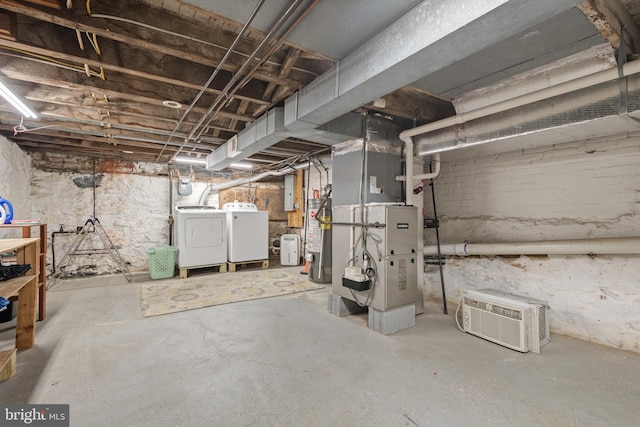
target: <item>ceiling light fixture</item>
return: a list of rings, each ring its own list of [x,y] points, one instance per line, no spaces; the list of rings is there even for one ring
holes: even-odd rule
[[[205,158],[188,157],[184,156],[179,156],[172,159],[171,162],[187,164],[200,165],[205,166],[207,163],[207,159]]]
[[[128,154],[133,154],[133,151],[126,150],[122,150],[123,153]]]
[[[247,169],[252,169],[252,164],[248,163],[234,163],[230,164],[231,169],[232,168]]]
[[[36,119],[37,115],[30,109],[5,85],[0,80],[0,95],[15,108],[24,116],[28,118]]]
[[[182,107],[182,104],[176,101],[168,100],[166,100],[162,102],[163,105],[170,108],[178,109]]]

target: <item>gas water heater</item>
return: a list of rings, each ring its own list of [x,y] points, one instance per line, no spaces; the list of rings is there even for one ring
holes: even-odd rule
[[[330,223],[331,219],[331,199],[326,196],[319,199],[310,199],[307,219],[306,248],[306,259],[309,263],[309,280],[316,283],[331,283],[332,279],[332,231]],[[323,223],[317,220],[320,219]]]

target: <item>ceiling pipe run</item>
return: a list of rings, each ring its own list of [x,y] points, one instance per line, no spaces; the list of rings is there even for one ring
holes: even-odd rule
[[[240,41],[249,27],[254,18],[256,17],[265,0],[260,0],[256,5],[250,16],[233,42],[222,59],[218,64],[205,84],[204,84],[199,92],[185,111],[173,130],[166,143],[165,146],[156,159],[156,163],[160,158],[167,144],[169,144],[171,140],[176,133],[179,127],[204,93],[211,84],[231,55],[233,53],[236,46]],[[178,153],[183,149],[193,131],[185,138],[185,142],[179,148]]]
[[[462,147],[453,146],[445,148],[439,147],[429,147],[428,136],[422,138],[419,156],[432,155],[435,166],[434,172],[429,174],[414,175],[413,167],[414,145],[413,137],[423,135],[446,128],[463,124],[472,120],[478,119],[551,98],[611,81],[623,76],[630,76],[640,72],[640,59],[621,66],[621,73],[616,69],[609,69],[524,95],[490,105],[465,113],[460,113],[455,116],[404,131],[400,134],[400,138],[405,144],[406,152],[406,176],[398,176],[396,180],[405,181],[405,186],[407,197],[407,203],[409,203],[414,184],[417,180],[438,178],[440,171],[440,152],[451,150]],[[406,180],[407,176],[413,176],[413,180]]]
[[[309,167],[309,163],[302,163],[290,167],[286,167],[282,170],[266,171],[250,177],[242,178],[218,184],[208,186],[203,192],[199,200],[199,205],[204,205],[206,200],[211,193],[251,183],[259,181],[270,176],[281,176],[292,172],[292,168],[296,170],[303,170]]]
[[[534,92],[473,110],[465,113],[461,113],[451,117],[424,125],[410,130],[410,136],[423,135],[449,127],[461,125],[467,122],[503,112],[544,100],[601,84],[623,77],[627,77],[635,74],[640,73],[640,59],[625,64],[621,69],[621,74],[617,68],[609,69]],[[422,146],[427,146],[419,151],[418,155],[423,156],[445,151],[453,150],[461,147],[452,146],[447,148],[437,147],[429,147],[428,137],[423,137],[427,141],[420,141]]]
[[[440,245],[440,251],[442,255],[453,256],[489,256],[512,255],[590,255],[594,254],[605,255],[627,255],[640,254],[640,238],[636,237],[629,238],[608,238],[525,242],[489,243],[463,243]],[[431,256],[438,256],[438,248],[435,244],[424,248],[424,255]]]
[[[234,73],[231,79],[226,85],[210,107],[203,115],[188,135],[184,142],[186,142],[193,138],[199,128],[201,130],[195,138],[197,141],[206,129],[208,125],[202,126],[205,121],[209,117],[215,117],[218,111],[217,107],[226,99],[232,95],[231,90],[241,77],[243,77],[246,70],[251,65],[265,45],[273,40],[277,33],[285,23],[301,4],[302,0],[295,0],[282,14],[275,23],[269,32],[259,44],[248,59],[244,63],[239,70]]]

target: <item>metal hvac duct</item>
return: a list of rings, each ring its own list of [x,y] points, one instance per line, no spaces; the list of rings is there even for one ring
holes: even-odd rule
[[[618,79],[553,97],[491,115],[433,131],[416,138],[416,153],[421,156],[474,146],[480,144],[509,139],[521,136],[554,129],[566,128],[577,125],[584,125],[597,120],[614,117],[622,117],[640,128],[640,123],[630,114],[640,114],[640,75],[635,74],[624,78],[626,81]]]

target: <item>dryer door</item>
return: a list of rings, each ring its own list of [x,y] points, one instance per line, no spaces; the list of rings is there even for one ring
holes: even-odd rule
[[[207,217],[186,218],[185,223],[186,237],[185,244],[186,248],[208,248],[221,246],[224,244],[225,226],[223,216],[209,216]]]

